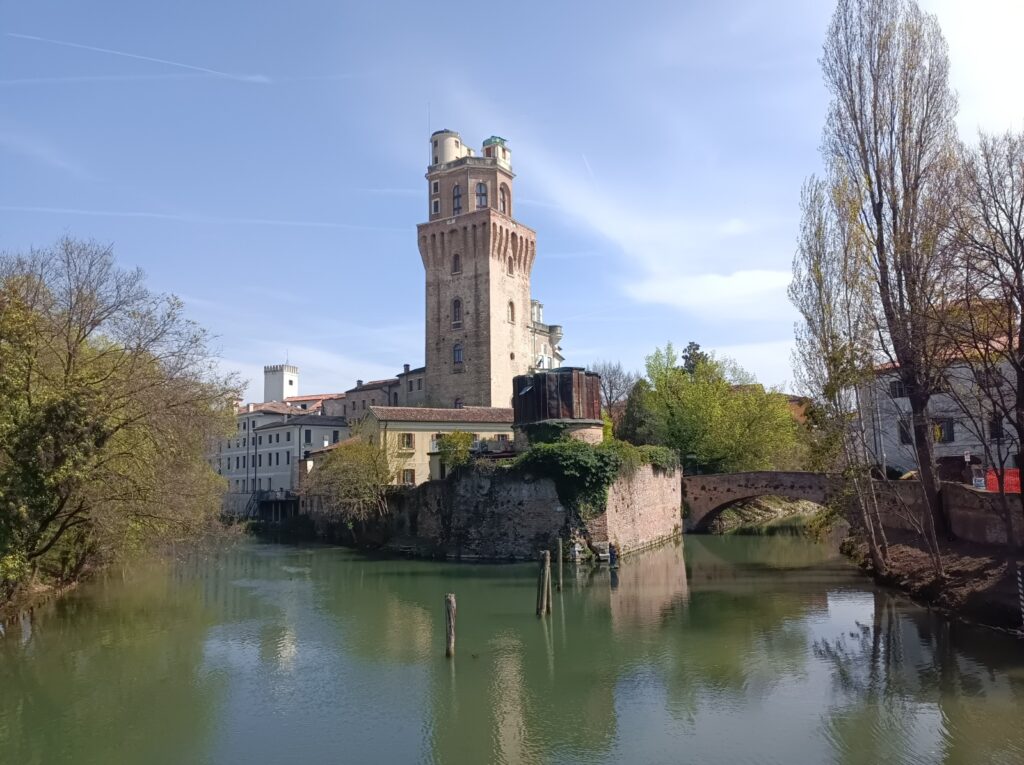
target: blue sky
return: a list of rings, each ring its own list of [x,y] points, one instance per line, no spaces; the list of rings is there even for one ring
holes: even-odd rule
[[[257,381],[249,394],[260,396],[260,367],[288,359],[301,367],[303,392],[337,390],[423,362],[422,269],[415,244],[415,225],[427,217],[424,175],[431,130],[451,127],[474,147],[492,133],[506,137],[513,151],[518,219],[539,233],[532,293],[545,303],[547,321],[564,324],[567,364],[614,358],[637,369],[655,345],[692,340],[735,358],[768,384],[786,385],[794,314],[785,297],[797,226],[800,182],[821,166],[817,149],[827,101],[817,62],[833,3],[816,0],[702,2],[438,4],[306,2],[63,2],[0,0],[0,250],[16,251],[49,244],[65,233],[112,243],[122,265],[142,267],[152,288],[182,296],[192,317],[213,331],[225,367]],[[1016,0],[927,0],[949,38],[963,130],[1024,128],[1015,43],[1024,33],[1024,4]]]

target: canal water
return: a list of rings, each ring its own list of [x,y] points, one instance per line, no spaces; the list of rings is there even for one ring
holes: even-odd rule
[[[93,583],[9,626],[0,641],[0,763],[244,763],[1003,763],[1024,763],[1024,645],[998,634],[951,623],[871,584],[846,563],[813,543],[793,538],[687,537],[685,541],[626,559],[618,572],[566,570],[564,590],[556,593],[551,617],[535,617],[535,566],[451,564],[375,558],[340,548],[243,543],[229,551],[135,571]],[[458,656],[444,659],[443,596],[451,590],[458,598]]]

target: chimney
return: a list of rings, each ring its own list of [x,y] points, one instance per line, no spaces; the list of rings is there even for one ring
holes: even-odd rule
[[[357,382],[356,387],[360,387],[363,386],[364,381],[360,379],[358,379]]]
[[[407,363],[403,365],[404,370],[404,374],[408,374],[410,371],[410,364]]]

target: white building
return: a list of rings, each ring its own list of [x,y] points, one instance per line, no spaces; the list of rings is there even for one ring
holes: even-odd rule
[[[1006,467],[1017,467],[1017,445],[1011,428],[991,410],[990,398],[982,393],[966,365],[952,365],[946,374],[947,392],[934,394],[929,401],[928,412],[933,424],[934,451],[943,479],[958,481],[967,462],[987,467],[986,447],[990,455],[1004,455]],[[915,470],[917,465],[909,400],[906,389],[894,371],[880,371],[873,386],[863,389],[862,394],[864,421],[868,445],[879,465],[903,471]]]

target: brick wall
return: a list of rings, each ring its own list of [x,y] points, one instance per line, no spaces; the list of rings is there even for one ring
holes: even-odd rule
[[[621,478],[610,488],[606,513],[588,524],[593,543],[615,542],[622,554],[654,545],[678,535],[681,531],[681,485],[679,473],[656,470],[644,464],[632,476]]]
[[[445,481],[432,481],[407,492],[397,493],[392,499],[386,536],[392,547],[409,548],[421,554],[459,559],[534,560],[541,549],[551,549],[565,533],[567,518],[552,481],[502,473],[491,474],[470,473]],[[586,524],[592,541],[598,549],[606,550],[609,541],[616,541],[622,554],[651,546],[681,533],[681,491],[678,473],[664,473],[643,465],[632,477],[621,479],[610,488],[607,512]]]

